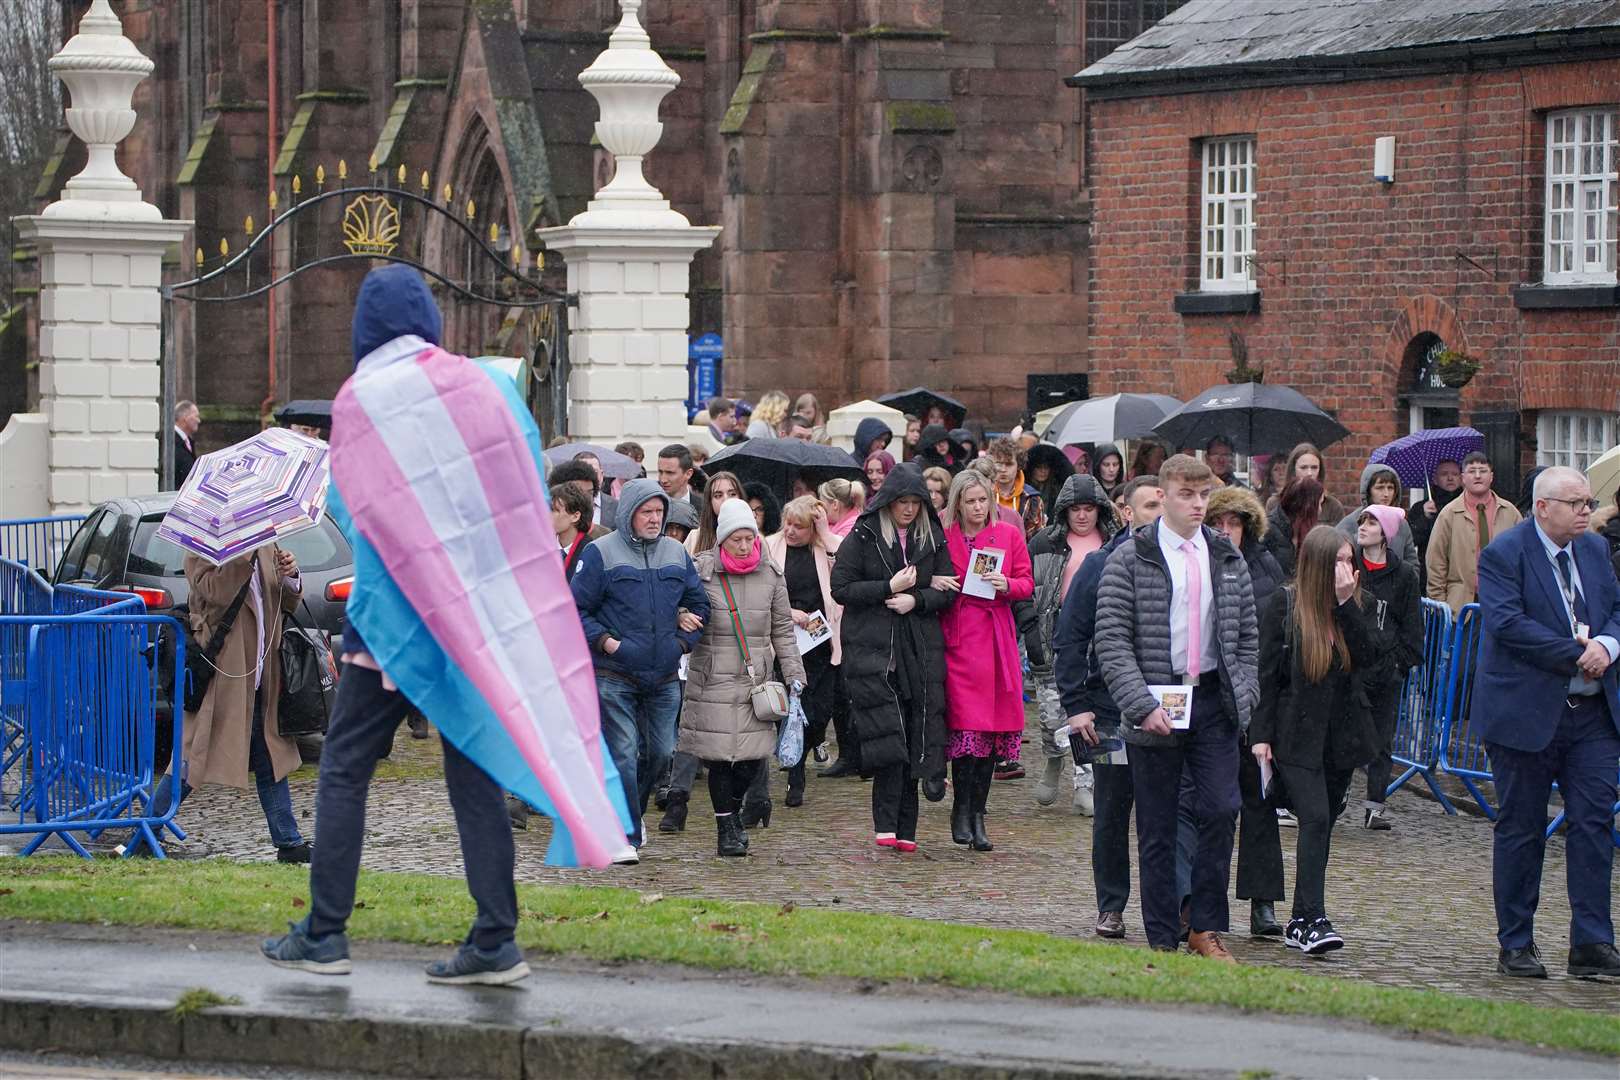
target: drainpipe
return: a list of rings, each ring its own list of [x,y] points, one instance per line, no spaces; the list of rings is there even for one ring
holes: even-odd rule
[[[278,155],[279,109],[278,50],[276,8],[276,0],[265,0],[267,40],[268,92],[267,129],[267,170],[268,192],[275,192],[275,165]],[[273,287],[267,294],[267,395],[260,405],[261,418],[269,413],[274,404],[277,391],[277,296]],[[273,231],[267,239],[267,250],[272,281],[276,273],[274,235]],[[274,215],[272,211],[270,218],[273,224]]]

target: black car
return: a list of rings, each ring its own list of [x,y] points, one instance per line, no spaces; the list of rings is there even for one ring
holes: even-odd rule
[[[52,578],[53,585],[73,584],[140,595],[151,614],[171,614],[188,602],[189,584],[183,573],[184,550],[157,535],[160,523],[176,497],[171,491],[150,496],[114,499],[95,506],[68,544]],[[338,526],[328,517],[317,526],[285,538],[279,545],[296,557],[303,580],[303,601],[296,614],[300,621],[323,629],[332,635],[334,652],[340,656],[345,609],[354,574],[352,552]],[[158,701],[158,771],[167,768],[172,737],[172,686],[163,686]],[[164,636],[159,639],[162,672],[173,672],[173,643]],[[307,761],[318,759],[320,740],[300,737],[300,749]]]

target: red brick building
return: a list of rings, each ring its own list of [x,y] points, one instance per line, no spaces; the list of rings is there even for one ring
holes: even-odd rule
[[[1092,392],[1159,391],[1186,397],[1222,380],[1243,359],[1271,382],[1295,386],[1335,414],[1355,434],[1327,454],[1341,486],[1374,446],[1419,427],[1469,423],[1487,433],[1501,488],[1517,493],[1518,471],[1537,462],[1583,464],[1620,439],[1620,291],[1616,282],[1617,209],[1620,201],[1620,9],[1606,3],[1454,0],[1441,18],[1427,0],[1196,0],[1071,79],[1088,100],[1087,180],[1092,214],[1088,343]],[[1434,361],[1445,349],[1478,359],[1479,373],[1459,389],[1444,385]],[[1375,176],[1375,148],[1381,138],[1393,139],[1393,174]]]
[[[1027,375],[1085,372],[1088,203],[1082,183],[1082,103],[1061,80],[1177,7],[1174,0],[649,0],[640,13],[657,49],[683,80],[660,109],[666,131],[646,166],[649,177],[693,223],[724,225],[718,246],[695,262],[692,331],[725,334],[727,392],[814,390],[827,406],[924,381],[960,396],[989,421],[1010,423],[1025,406]],[[114,0],[126,32],[159,68],[136,92],[142,122],[120,151],[124,168],[167,215],[196,219],[195,238],[171,265],[170,281],[191,277],[196,248],[215,266],[222,239],[240,251],[247,217],[264,226],[273,187],[284,210],[296,178],[307,198],[319,167],[332,185],[343,162],[353,183],[406,170],[409,185],[475,202],[479,229],[496,222],[503,242],[524,246],[533,229],[566,222],[611,174],[612,161],[593,141],[596,104],[576,83],[619,17],[613,0]],[[253,424],[264,403],[330,395],[350,368],[347,323],[359,266],[306,273],[268,300],[180,309],[172,328],[183,395],[198,400],[215,442]],[[445,299],[454,348],[515,354],[530,346],[524,321]],[[61,154],[39,188],[42,205],[76,168],[81,149],[64,133]],[[456,273],[446,231],[434,225],[425,249]],[[85,0],[58,0],[71,34]],[[301,260],[314,243],[308,229],[299,239]],[[561,287],[561,263],[546,270]]]

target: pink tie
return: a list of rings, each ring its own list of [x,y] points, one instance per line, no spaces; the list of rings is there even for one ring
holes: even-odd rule
[[[1180,545],[1185,557],[1188,600],[1186,673],[1190,680],[1197,680],[1201,672],[1201,593],[1202,585],[1196,546],[1189,540]]]

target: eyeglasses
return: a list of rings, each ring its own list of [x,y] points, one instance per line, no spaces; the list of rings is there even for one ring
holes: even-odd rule
[[[1583,507],[1589,512],[1595,512],[1601,504],[1596,498],[1574,499],[1549,499],[1545,500],[1550,503],[1557,503],[1569,506],[1574,511],[1578,513]]]

